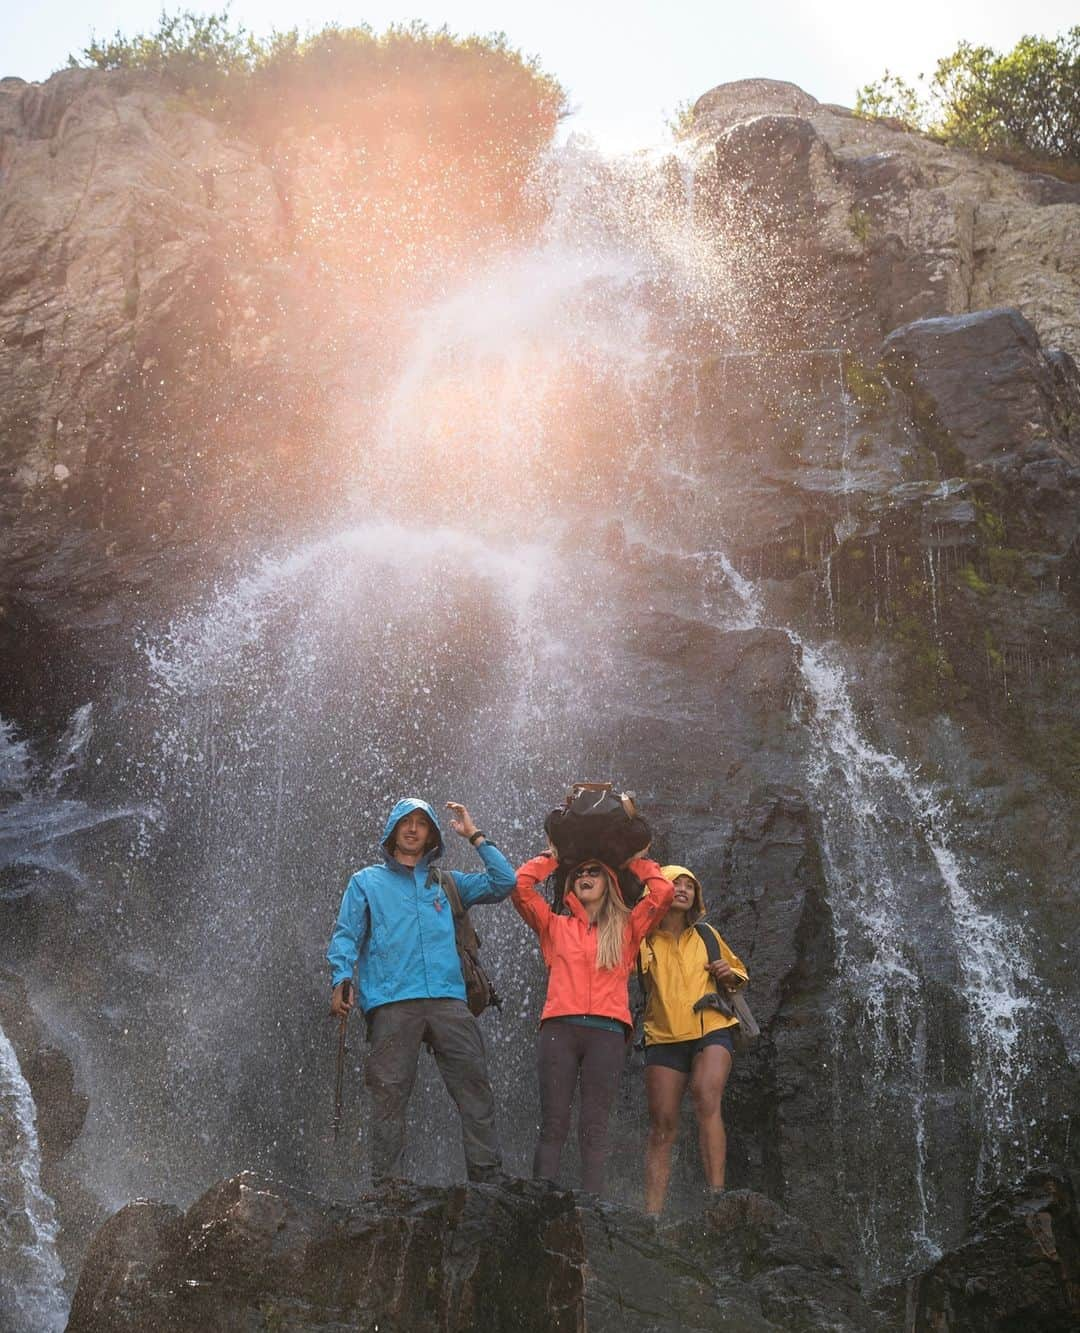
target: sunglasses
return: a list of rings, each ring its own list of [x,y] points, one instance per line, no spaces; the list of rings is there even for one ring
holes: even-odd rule
[[[598,877],[604,875],[604,868],[598,864],[591,864],[577,869],[574,873],[574,880],[584,877]]]

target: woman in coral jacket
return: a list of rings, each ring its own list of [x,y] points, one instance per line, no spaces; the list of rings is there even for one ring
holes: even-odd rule
[[[645,884],[647,892],[631,911],[625,904],[614,872],[598,860],[587,860],[572,870],[567,879],[563,911],[556,914],[535,886],[556,871],[557,857],[547,852],[520,866],[511,899],[521,916],[537,934],[549,977],[538,1042],[538,1066],[541,1101],[541,1129],[533,1160],[533,1177],[556,1180],[568,1131],[575,1089],[580,1081],[579,1136],[583,1190],[600,1195],[603,1191],[610,1111],[625,1058],[626,1040],[632,1027],[628,1001],[628,981],[642,939],[668,911],[674,890],[655,862],[641,858],[629,862],[629,869]]]
[[[747,969],[709,924],[719,947],[719,959],[710,965],[707,947],[695,925],[705,912],[701,884],[687,867],[664,866],[662,874],[673,883],[674,900],[656,930],[647,935],[640,948],[640,961],[647,998],[645,1016],[646,1090],[650,1123],[645,1160],[645,1212],[656,1215],[662,1211],[670,1178],[672,1149],[678,1130],[681,1101],[689,1085],[698,1124],[701,1157],[708,1187],[716,1192],[724,1188],[726,1163],[726,1135],[721,1109],[723,1092],[732,1067],[734,1049],[732,1034],[738,1023],[717,1002],[725,990],[734,990],[747,981]]]

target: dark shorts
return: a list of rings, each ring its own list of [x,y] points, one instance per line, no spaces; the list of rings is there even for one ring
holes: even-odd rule
[[[722,1046],[734,1056],[734,1044],[731,1028],[713,1030],[700,1038],[679,1042],[650,1044],[645,1047],[645,1067],[659,1066],[673,1069],[684,1074],[690,1074],[695,1055],[708,1046]]]

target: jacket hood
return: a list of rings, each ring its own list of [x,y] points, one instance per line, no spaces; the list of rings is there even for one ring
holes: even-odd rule
[[[686,876],[693,881],[695,889],[694,907],[692,912],[687,914],[689,923],[691,924],[705,915],[705,907],[702,887],[699,881],[692,871],[684,866],[674,865],[661,866],[661,874],[672,883],[680,876]]]
[[[437,840],[436,845],[420,859],[427,861],[432,861],[440,857],[444,849],[441,828],[434,809],[428,802],[418,798],[403,798],[394,805],[387,818],[381,838],[381,845],[387,858],[393,859],[389,844],[393,831],[400,820],[418,809],[430,819],[435,828]]]

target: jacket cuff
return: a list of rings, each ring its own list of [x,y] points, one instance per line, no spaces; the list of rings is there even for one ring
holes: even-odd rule
[[[520,867],[518,873],[524,873],[539,881],[545,880],[554,872],[558,865],[557,858],[547,853],[543,853],[532,858]]]
[[[659,864],[650,858],[635,858],[627,864],[627,868],[644,881],[653,878],[664,878]]]

